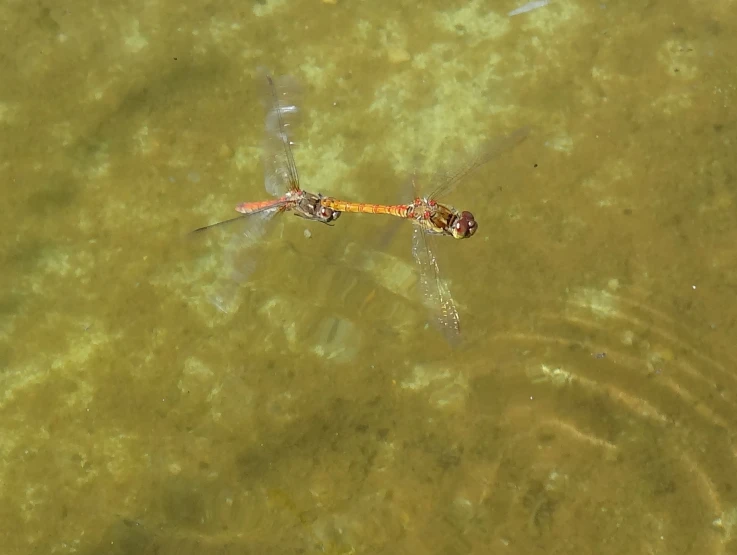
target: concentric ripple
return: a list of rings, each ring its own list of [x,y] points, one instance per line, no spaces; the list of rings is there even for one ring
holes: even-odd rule
[[[497,454],[467,462],[466,479],[460,479],[453,504],[467,513],[466,537],[519,552],[585,552],[596,544],[600,553],[731,553],[735,551],[734,524],[737,518],[737,460],[732,431],[737,423],[737,364],[711,353],[694,331],[640,291],[621,291],[615,280],[602,290],[581,288],[570,292],[563,311],[550,311],[533,330],[504,332],[491,339],[494,367],[487,365],[470,372],[467,411],[477,414],[469,443],[498,450]],[[513,392],[496,406],[483,405],[481,400],[499,396],[499,390]]]

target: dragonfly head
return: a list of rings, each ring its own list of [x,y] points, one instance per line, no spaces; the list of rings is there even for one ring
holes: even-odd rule
[[[327,224],[331,224],[341,216],[341,212],[328,207],[324,206],[320,204],[317,208],[316,213],[317,219],[322,222]]]
[[[477,223],[472,213],[468,211],[463,211],[453,224],[451,230],[453,237],[457,239],[461,239],[470,237],[477,231],[478,227]]]

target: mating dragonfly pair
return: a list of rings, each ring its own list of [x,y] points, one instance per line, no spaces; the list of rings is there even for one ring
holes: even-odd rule
[[[332,225],[343,212],[385,214],[410,220],[414,223],[412,249],[413,256],[419,268],[420,281],[424,303],[430,312],[433,320],[452,344],[460,339],[460,321],[457,308],[446,282],[442,279],[429,235],[444,235],[459,239],[471,237],[477,232],[478,225],[472,213],[458,210],[437,200],[450,192],[469,174],[524,139],[528,133],[526,128],[519,129],[508,136],[491,140],[471,159],[451,173],[438,174],[432,181],[431,193],[426,196],[418,196],[410,204],[386,205],[349,202],[300,189],[299,176],[292,153],[292,141],[287,120],[297,112],[297,107],[288,95],[294,87],[286,77],[277,84],[271,76],[265,75],[268,87],[266,127],[266,142],[264,151],[265,185],[268,192],[276,198],[270,200],[242,203],[235,207],[240,216],[198,228],[193,234],[247,217],[253,220],[244,236],[254,240],[263,233],[263,223],[277,213],[290,211],[303,218]]]

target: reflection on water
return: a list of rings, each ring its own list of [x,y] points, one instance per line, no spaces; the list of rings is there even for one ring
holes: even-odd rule
[[[525,2],[468,2],[456,7],[385,2],[368,12],[348,3],[316,2],[308,9],[273,0],[235,9],[169,5],[164,0],[141,7],[67,8],[5,3],[0,16],[9,26],[0,37],[0,171],[5,219],[0,234],[0,534],[5,553],[602,553],[726,554],[734,551],[737,516],[734,298],[737,232],[733,175],[735,80],[735,16],[729,2],[661,4],[554,2],[508,17]],[[438,255],[463,319],[464,344],[453,351],[426,322],[405,226],[387,241],[381,218],[344,215],[334,228],[283,215],[253,248],[245,282],[228,277],[241,255],[225,229],[192,241],[187,231],[230,215],[235,203],[265,198],[259,148],[264,117],[254,79],[258,65],[297,76],[306,93],[296,155],[304,189],[367,202],[395,203],[418,154],[427,173],[450,166],[485,139],[529,123],[531,138],[476,175],[446,200],[474,211],[480,229],[470,241],[438,241]],[[234,309],[223,312],[209,302],[226,276]]]

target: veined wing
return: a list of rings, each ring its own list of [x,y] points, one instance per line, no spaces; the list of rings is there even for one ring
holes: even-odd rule
[[[263,151],[263,160],[265,172],[265,187],[270,194],[280,197],[288,191],[299,189],[299,177],[292,152],[294,144],[293,132],[297,122],[298,111],[297,104],[299,87],[294,79],[288,76],[276,78],[264,73],[263,77],[265,83],[264,102],[266,106],[265,135]]]
[[[190,236],[204,237],[205,233],[219,245],[224,245],[212,249],[213,260],[209,265],[215,266],[215,279],[205,288],[209,302],[225,313],[233,313],[238,307],[238,298],[239,286],[250,277],[256,265],[256,258],[253,249],[264,235],[267,223],[276,212],[284,210],[288,205],[288,201],[275,200],[268,203],[250,203],[256,205],[253,209],[236,217],[200,227],[190,232]],[[247,207],[249,203],[244,203],[241,207]]]
[[[237,210],[242,213],[241,215],[228,219],[205,225],[190,232],[191,234],[200,233],[213,228],[227,226],[235,227],[236,222],[240,222],[241,220],[249,215],[267,211],[271,211],[278,208],[288,206],[291,201],[278,199],[266,202],[244,203],[237,206]]]
[[[496,137],[484,143],[475,153],[472,157],[460,166],[450,171],[437,173],[431,181],[429,198],[438,199],[446,195],[456,188],[463,179],[476,170],[495,159],[504,152],[514,147],[521,142],[529,135],[530,127],[522,127],[505,136]]]
[[[451,345],[457,345],[460,341],[460,320],[458,312],[447,285],[441,278],[437,261],[430,243],[432,239],[422,227],[415,225],[413,229],[413,243],[412,250],[414,258],[420,269],[420,284],[423,301],[430,313],[433,323],[444,335]]]
[[[257,265],[257,259],[256,246],[261,242],[272,216],[281,210],[281,206],[245,215],[239,218],[241,220],[228,227],[227,238],[221,238],[224,242],[224,247],[214,255],[217,259],[213,262],[216,266],[215,272],[216,278],[208,288],[207,295],[208,301],[221,311],[227,314],[232,314],[239,308],[241,287],[251,276]]]

